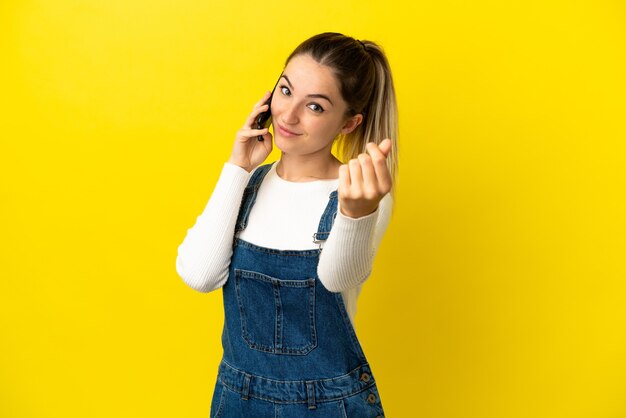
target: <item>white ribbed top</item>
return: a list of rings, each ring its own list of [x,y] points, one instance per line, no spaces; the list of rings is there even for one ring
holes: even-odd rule
[[[187,231],[187,235],[178,248],[176,270],[187,285],[200,292],[209,292],[223,286],[228,278],[228,271],[232,254],[232,241],[237,217],[244,189],[251,174],[242,168],[226,162],[211,196],[203,212],[197,217],[195,225]],[[277,176],[275,163],[264,178],[249,216],[247,227],[239,234],[240,238],[256,245],[283,250],[302,250],[319,248],[312,236],[317,230],[321,216],[327,204],[330,192],[337,189],[339,179],[304,182],[289,182]],[[331,232],[323,246],[318,267],[318,275],[322,283],[331,292],[341,292],[352,323],[356,312],[356,302],[362,285],[371,273],[374,258],[390,219],[392,202],[391,195],[387,194],[381,201],[377,210],[372,214],[356,219],[345,216],[338,210]]]

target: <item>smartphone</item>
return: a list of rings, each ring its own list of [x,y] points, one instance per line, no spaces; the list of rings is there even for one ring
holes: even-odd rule
[[[272,121],[271,114],[271,107],[269,107],[267,111],[263,112],[257,116],[256,123],[256,129],[260,129],[267,128],[271,125]],[[277,81],[268,100],[263,104],[271,105],[271,101],[275,90],[282,76],[282,72],[281,75]],[[264,136],[260,135],[257,137],[258,141],[263,141],[263,137]]]

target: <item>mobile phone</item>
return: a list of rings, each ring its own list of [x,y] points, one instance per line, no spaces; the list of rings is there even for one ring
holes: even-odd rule
[[[269,98],[264,104],[270,105],[267,111],[263,112],[257,116],[256,123],[256,129],[260,129],[267,128],[271,125],[272,121],[271,114],[271,101],[275,90],[282,76],[282,72],[281,75],[277,81],[275,85]],[[258,141],[263,141],[263,137],[264,136],[260,135],[257,137]]]

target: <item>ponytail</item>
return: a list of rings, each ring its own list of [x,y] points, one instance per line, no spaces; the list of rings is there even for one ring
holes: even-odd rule
[[[364,117],[363,121],[355,130],[339,139],[339,151],[341,158],[344,162],[357,157],[361,153],[366,152],[366,143],[371,142],[378,144],[387,137],[393,142],[387,160],[387,164],[392,180],[392,195],[394,195],[398,171],[398,114],[395,90],[389,63],[382,49],[375,43],[368,41],[359,41],[363,44],[366,51],[372,59],[374,67],[374,83],[370,99],[362,112]]]

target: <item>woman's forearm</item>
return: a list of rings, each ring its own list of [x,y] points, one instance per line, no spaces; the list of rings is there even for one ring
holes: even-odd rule
[[[388,225],[391,216],[392,200],[391,195],[386,195],[381,201],[376,211],[368,215],[356,219],[345,216],[338,210],[331,232],[323,247],[318,266],[318,275],[323,285],[331,292],[340,292],[361,284],[371,275],[374,259]]]
[[[240,167],[229,163],[225,163],[212,194],[203,212],[198,216],[194,225],[188,230],[185,238],[178,248],[178,253],[176,261],[176,270],[179,275],[188,286],[200,292],[208,292],[220,288],[226,283],[232,252],[233,237],[238,213],[243,193],[251,174]]]

